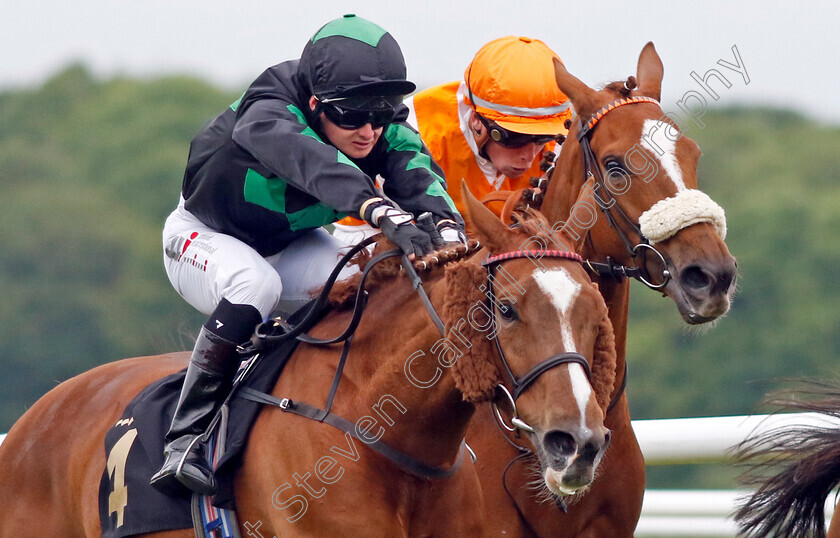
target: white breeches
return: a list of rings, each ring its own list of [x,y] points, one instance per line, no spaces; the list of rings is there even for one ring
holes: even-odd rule
[[[292,243],[279,253],[265,257],[243,242],[206,226],[184,208],[182,199],[177,209],[167,218],[163,230],[164,264],[167,275],[175,290],[190,304],[202,313],[210,315],[223,297],[233,304],[246,304],[254,306],[265,319],[277,306],[280,301],[302,301],[312,297],[312,292],[324,284],[340,258],[347,250],[346,245],[321,228],[314,229]],[[340,273],[339,280],[358,272],[357,266],[349,266]]]

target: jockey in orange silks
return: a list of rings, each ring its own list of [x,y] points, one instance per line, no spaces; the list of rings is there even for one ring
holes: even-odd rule
[[[566,95],[558,89],[554,76],[553,58],[559,58],[544,42],[526,37],[508,36],[487,43],[477,53],[465,71],[464,80],[446,83],[423,90],[405,102],[412,111],[407,121],[416,127],[435,160],[443,169],[448,185],[448,193],[460,211],[464,210],[460,190],[460,179],[464,179],[472,193],[479,199],[495,191],[508,191],[529,187],[530,177],[541,177],[540,162],[544,150],[555,150],[555,139],[568,133],[566,123],[572,116],[571,105]],[[349,243],[356,243],[376,231],[359,220],[348,218],[337,222],[334,235]]]

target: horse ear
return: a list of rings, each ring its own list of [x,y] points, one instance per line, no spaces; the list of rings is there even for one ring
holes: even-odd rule
[[[464,179],[462,178],[461,186],[462,190],[462,198],[466,203],[466,210],[465,219],[469,221],[477,232],[480,242],[493,252],[498,252],[503,250],[504,244],[503,238],[507,237],[509,230],[501,220],[489,209],[476,199],[474,195],[470,192]]]
[[[595,104],[595,97],[596,92],[590,88],[584,83],[568,72],[562,62],[557,58],[553,58],[555,78],[558,87],[562,92],[568,96],[578,114],[583,117],[589,117],[599,108]]]
[[[598,328],[593,355],[592,374],[592,384],[598,402],[605,415],[610,403],[611,396],[615,383],[617,362],[614,333],[611,321],[605,311]]]
[[[587,226],[576,219],[570,217],[565,222],[561,228],[555,234],[562,245],[567,245],[575,252],[579,254],[583,252],[586,237],[592,224]],[[590,187],[594,184],[594,180],[590,179],[579,192],[578,196],[573,205],[570,213],[573,214],[576,207],[584,208],[590,211],[596,211],[597,206],[597,202],[594,198],[594,189]],[[597,219],[597,214],[591,216]],[[590,222],[594,223],[595,219]]]
[[[639,91],[643,94],[659,101],[661,100],[661,84],[664,72],[664,68],[661,60],[652,42],[648,42],[641,51],[637,68],[637,79],[639,86]]]
[[[569,246],[572,251],[576,253],[581,254],[583,251],[587,230],[572,226],[572,219],[568,219],[560,229],[555,232],[555,235],[558,241],[562,245]]]

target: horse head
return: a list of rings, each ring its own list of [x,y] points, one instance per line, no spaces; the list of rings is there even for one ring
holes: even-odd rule
[[[481,263],[462,263],[447,268],[447,299],[441,312],[449,333],[471,345],[451,370],[464,399],[473,403],[492,401],[501,426],[527,434],[539,455],[539,481],[554,495],[570,495],[584,490],[592,481],[599,463],[609,443],[611,433],[603,423],[615,379],[615,353],[613,333],[604,300],[582,266],[577,253],[549,249],[523,250],[537,241],[546,246],[557,240],[545,234],[548,222],[538,212],[531,212],[513,228],[508,227],[464,189],[469,219],[488,255]],[[570,246],[576,243],[563,236]],[[509,427],[505,415],[512,416]]]
[[[568,232],[575,236],[588,235],[585,256],[598,259],[610,258],[623,265],[635,267],[643,281],[674,300],[684,320],[691,325],[714,320],[728,312],[736,280],[736,263],[725,244],[726,224],[723,210],[697,187],[697,166],[701,152],[696,143],[682,133],[672,116],[663,112],[659,104],[663,65],[651,42],[640,53],[636,76],[610,84],[600,91],[594,90],[569,73],[560,61],[555,60],[556,83],[573,103],[577,116],[559,157],[541,209],[552,223],[558,223],[563,218]]]

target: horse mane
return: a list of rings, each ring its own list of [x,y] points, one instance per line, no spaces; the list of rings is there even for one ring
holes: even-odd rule
[[[361,274],[376,254],[389,250],[394,246],[382,236],[377,241],[373,253],[365,249],[352,259],[350,263],[359,267],[360,272],[335,284],[328,297],[329,305],[337,311],[352,305],[358,290],[361,278]],[[470,253],[474,252],[478,243],[472,242],[466,249],[460,248],[446,248],[433,252],[414,264],[418,273],[424,273],[424,280],[434,277],[437,269],[464,258]],[[364,285],[365,290],[372,291],[380,287],[385,283],[394,279],[404,272],[401,263],[401,257],[392,257],[381,261],[371,268]]]
[[[352,304],[358,289],[361,277],[361,273],[372,259],[373,255],[369,249],[362,249],[348,264],[358,266],[359,272],[348,278],[335,283],[328,297],[328,301],[331,308],[339,310]],[[366,289],[374,289],[380,286],[383,281],[390,280],[400,272],[400,258],[389,258],[379,263],[371,270],[366,282]],[[387,247],[382,237],[376,241],[374,251],[383,253]]]

